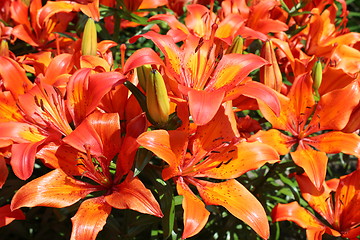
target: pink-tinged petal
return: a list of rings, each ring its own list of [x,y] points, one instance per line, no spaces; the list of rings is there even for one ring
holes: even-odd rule
[[[184,210],[183,223],[184,221],[184,230],[182,236],[183,240],[184,239],[191,237],[195,235],[201,231],[207,222],[210,212],[206,210],[205,205],[191,190],[188,185],[184,181],[181,177],[177,181],[176,187],[179,195],[183,196],[182,206]]]
[[[216,89],[224,88],[229,86],[234,87],[241,83],[250,73],[250,72],[263,66],[269,63],[265,59],[253,54],[225,54],[222,58],[218,64],[213,74],[214,77],[210,80],[205,89],[205,90]]]
[[[98,197],[94,198],[88,199],[82,202],[77,212],[71,219],[73,227],[72,226],[71,240],[95,240],[98,234],[103,228],[106,223],[106,220],[110,214],[112,207],[106,203],[104,197]]]
[[[309,147],[305,149],[300,142],[300,144],[296,151],[290,153],[292,158],[296,165],[302,167],[315,187],[320,190],[325,180],[326,170],[328,159],[325,153],[314,150]]]
[[[223,101],[225,93],[224,91],[216,91],[210,92],[199,90],[191,89],[188,93],[189,101],[189,105],[190,113],[192,117],[194,122],[198,125],[202,125],[206,124],[214,117]]]
[[[182,62],[181,64],[182,55],[180,49],[175,43],[173,39],[170,36],[162,35],[152,31],[150,31],[144,34],[132,37],[129,41],[130,43],[134,43],[138,38],[143,37],[152,40],[155,44],[165,56],[165,63],[167,71],[169,71],[170,75],[175,79],[179,80]]]
[[[164,175],[165,180],[177,175],[179,171],[178,167],[181,166],[184,155],[186,153],[186,149],[188,140],[188,134],[183,131],[176,131],[154,130],[155,131],[146,132],[140,135],[137,140],[138,143],[145,148],[151,151],[170,165],[171,166],[163,171],[167,171],[166,178]]]
[[[223,150],[218,153],[214,153],[205,160],[196,166],[200,170],[196,174],[197,177],[208,177],[218,179],[225,179],[236,178],[240,176],[246,172],[252,170],[257,169],[262,166],[266,163],[272,163],[279,162],[279,156],[275,150],[271,147],[265,144],[257,142],[240,142]]]
[[[137,211],[143,213],[157,216],[158,217],[162,217],[163,215],[159,205],[150,190],[146,188],[142,182],[137,178],[133,178],[133,173],[130,172],[124,181],[118,185],[113,188],[115,190],[109,195],[105,196],[105,199],[108,204],[115,208],[122,209],[129,209]]]
[[[307,229],[307,231],[311,231],[310,234],[312,236],[317,236],[320,238],[312,238],[315,239],[322,239],[322,235],[326,232],[325,231],[326,226],[323,224],[313,215],[304,208],[300,206],[297,202],[293,202],[288,204],[280,204],[276,205],[272,211],[271,215],[274,222],[279,221],[290,221],[294,222],[301,227]]]
[[[275,115],[276,118],[280,115],[281,107],[278,95],[275,91],[268,87],[260,83],[253,81],[249,81],[244,84],[236,87],[226,93],[225,99],[227,100],[231,100],[236,96],[243,95],[260,101],[264,104],[266,104]]]
[[[274,148],[281,155],[285,155],[290,152],[291,147],[298,141],[294,138],[286,135],[279,131],[275,129],[271,129],[267,131],[259,131],[255,134],[250,137],[249,141],[258,141],[266,144]]]
[[[41,28],[43,27],[52,16],[58,13],[63,12],[68,13],[73,11],[73,4],[61,1],[55,2],[49,1],[38,11],[37,15],[37,19],[38,27]]]
[[[75,179],[70,177],[59,169],[56,169],[26,184],[19,189],[14,196],[11,203],[11,209],[17,209],[23,207],[29,207],[42,206],[60,208],[66,207],[72,205],[92,192],[99,190],[99,188],[95,186]]]
[[[0,156],[0,174],[1,172],[0,179],[0,188],[2,188],[4,184],[7,179],[8,175],[9,172],[7,167],[6,162],[3,156]],[[1,228],[1,223],[0,226]]]
[[[334,213],[333,204],[332,200],[333,200],[331,195],[332,189],[330,188],[324,183],[321,189],[317,189],[312,183],[310,179],[305,175],[296,175],[296,179],[300,188],[302,196],[317,213],[319,213],[331,226],[334,222]]]
[[[24,220],[25,218],[25,216],[21,210],[19,209],[12,211],[11,212],[10,205],[11,204],[7,204],[7,205],[0,207],[0,227],[2,227],[11,223],[12,221],[17,220]]]
[[[245,187],[235,180],[232,179],[227,181],[219,183],[213,183],[201,180],[197,180],[196,186],[204,202],[208,205],[220,205],[224,207],[232,214],[236,217],[243,221],[247,224],[258,234],[263,238],[266,239],[268,238],[270,233],[269,226],[266,214],[264,209],[260,203]]]
[[[360,136],[354,133],[345,133],[337,131],[333,131],[319,135],[308,138],[310,140],[306,143],[314,147],[320,151],[332,154],[343,152],[343,153],[360,157]]]
[[[358,81],[354,81],[345,88],[335,90],[326,94],[322,96],[318,104],[312,120],[310,124],[315,124],[315,122],[320,122],[320,130],[330,130],[328,129],[336,130],[340,130],[344,128],[348,122],[351,114],[354,108],[359,104],[360,98],[360,89]]]
[[[149,48],[142,48],[133,53],[127,60],[123,68],[124,74],[128,73],[131,70],[146,64],[164,65],[163,61],[155,51]]]
[[[0,72],[4,86],[6,89],[11,91],[15,98],[19,95],[23,94],[31,88],[33,84],[30,81],[26,76],[25,69],[21,68],[19,64],[13,60],[7,57],[0,56]]]
[[[75,123],[75,125],[79,125],[84,118],[90,114],[98,105],[103,96],[111,90],[114,85],[120,82],[126,78],[120,73],[116,72],[106,72],[102,73],[90,74],[91,69],[80,69],[71,77],[69,81],[67,86],[68,102],[68,107],[71,115]]]
[[[15,175],[19,178],[23,180],[25,180],[29,178],[32,174],[34,166],[37,149],[45,140],[40,141],[32,143],[25,143],[13,144],[11,149],[12,153],[10,163],[11,166]]]

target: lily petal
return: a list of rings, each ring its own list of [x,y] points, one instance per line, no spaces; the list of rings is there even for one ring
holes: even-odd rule
[[[167,171],[166,177],[162,174],[165,180],[177,175],[179,171],[177,166],[181,166],[183,157],[186,151],[187,144],[188,138],[187,133],[182,131],[175,131],[155,130],[153,131],[147,132],[140,135],[137,140],[138,143],[145,148],[151,151],[170,165],[170,168],[164,169],[164,171]]]
[[[162,35],[152,31],[147,32],[147,33],[139,35],[132,37],[129,41],[130,43],[134,43],[138,38],[143,37],[152,40],[155,44],[165,56],[165,63],[167,67],[167,68],[174,79],[179,80],[180,80],[181,62],[182,57],[180,56],[182,55],[180,49],[175,43],[174,41],[170,36]]]
[[[104,225],[106,224],[106,220],[110,213],[112,208],[109,204],[108,205],[103,197],[99,197],[95,198],[92,198],[84,201],[80,206],[75,216],[71,218],[73,226],[70,240],[95,240],[98,233],[102,230]]]
[[[205,205],[191,190],[188,185],[186,185],[183,179],[179,178],[176,185],[178,194],[183,196],[182,206],[184,210],[184,215],[183,219],[184,223],[184,230],[182,236],[183,239],[191,237],[195,235],[200,232],[207,222],[208,218],[210,214],[208,210],[206,210]]]
[[[189,101],[189,105],[190,113],[194,121],[198,125],[203,125],[207,123],[214,117],[223,101],[225,93],[224,91],[216,91],[210,92],[199,90],[191,89],[188,93]]]
[[[81,69],[74,73],[74,75],[70,79],[67,86],[68,102],[67,102],[70,113],[74,121],[76,126],[80,124],[82,120],[92,112],[98,105],[101,99],[116,83],[120,83],[124,78],[123,74],[116,72],[107,72],[94,74],[90,74],[91,69]]]
[[[345,133],[338,131],[330,132],[315,136],[309,138],[310,142],[306,142],[320,151],[332,154],[343,152],[343,153],[360,157],[360,136],[354,133]]]
[[[199,173],[196,174],[197,177],[208,177],[218,179],[225,179],[236,178],[248,171],[256,169],[260,167],[266,163],[274,163],[279,161],[279,156],[275,150],[271,147],[265,144],[257,142],[240,142],[230,147],[225,149],[219,153],[211,155],[208,159],[204,160],[204,162],[200,163],[198,167],[204,169],[204,171],[199,170]],[[209,164],[205,163],[209,162]]]
[[[264,209],[260,203],[245,187],[235,180],[233,179],[227,181],[219,183],[213,183],[205,181],[199,180],[195,180],[199,183],[196,186],[202,198],[207,205],[220,205],[224,207],[232,214],[236,217],[240,219],[250,226],[253,230],[263,238],[266,239],[269,237],[269,226],[266,214]]]
[[[294,202],[287,204],[280,204],[276,205],[272,211],[272,217],[273,221],[286,221],[286,220],[295,222],[297,224],[301,227],[307,229],[307,236],[316,236],[319,238],[308,238],[311,239],[321,239],[323,234],[325,233],[325,226],[318,219],[305,209],[296,202]]]
[[[325,179],[326,171],[327,164],[328,160],[326,153],[317,151],[310,148],[306,149],[300,144],[296,151],[290,153],[293,160],[298,166],[302,167],[308,176],[311,181],[317,189],[321,189]]]
[[[255,140],[260,142],[265,143],[272,147],[281,155],[286,155],[294,144],[295,143],[294,138],[286,135],[279,131],[275,129],[271,129],[267,131],[263,131],[261,130],[259,131],[255,134],[250,137],[249,141],[251,141]]]
[[[296,179],[299,185],[302,195],[312,208],[317,212],[331,225],[334,223],[334,212],[332,198],[330,194],[332,190],[324,183],[322,188],[320,190],[314,187],[310,180],[307,176],[303,175],[296,175]]]
[[[164,65],[163,61],[155,51],[149,48],[142,48],[133,53],[127,60],[123,68],[124,74],[128,73],[131,70],[144,65],[147,64]]]
[[[218,64],[213,74],[214,77],[210,80],[205,89],[217,89],[230,86],[233,87],[237,85],[248,76],[250,72],[263,66],[269,63],[265,59],[253,54],[225,54],[222,58]]]
[[[359,104],[360,98],[360,87],[358,81],[354,81],[344,88],[335,90],[328,93],[322,96],[315,111],[314,116],[310,124],[314,125],[314,122],[320,122],[320,130],[330,130],[328,129],[336,130],[340,130],[344,128],[348,122],[353,109]],[[310,132],[317,131],[314,130]]]
[[[12,167],[14,174],[19,178],[23,180],[27,179],[32,175],[35,162],[35,158],[38,146],[39,147],[43,142],[44,144],[45,139],[43,140],[38,142],[13,144],[11,149],[12,153],[10,163]]]
[[[18,209],[13,211],[10,208],[10,204],[7,204],[7,205],[0,207],[0,227],[2,227],[11,223],[12,221],[17,220],[24,220],[25,218],[25,216],[22,211]]]
[[[2,173],[0,177],[0,189],[2,188],[8,176],[9,171],[8,170],[5,159],[3,156],[0,156],[0,172]],[[0,226],[1,228],[1,223]]]
[[[158,203],[149,189],[147,189],[144,185],[137,177],[133,178],[133,173],[129,173],[125,180],[120,184],[114,187],[114,190],[112,194],[105,196],[106,202],[113,207],[119,209],[131,209],[143,213],[157,216],[158,218],[163,216],[162,212]]]
[[[30,81],[26,76],[25,69],[21,68],[19,64],[13,60],[7,57],[0,56],[0,72],[3,82],[4,85],[6,89],[11,91],[15,98],[19,95],[23,94],[30,89],[33,84]]]
[[[61,208],[69,206],[75,203],[86,196],[90,193],[99,189],[96,186],[71,178],[59,169],[56,169],[26,184],[19,189],[14,196],[11,203],[11,209],[14,210],[23,207],[45,206],[50,207]]]

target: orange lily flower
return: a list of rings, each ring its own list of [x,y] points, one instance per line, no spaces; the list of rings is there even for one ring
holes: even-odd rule
[[[186,6],[188,14],[185,18],[185,25],[180,22],[174,15],[168,14],[158,14],[150,18],[149,20],[162,20],[168,23],[171,28],[172,29],[166,33],[170,36],[174,39],[175,42],[184,41],[190,33],[198,37],[206,39],[210,39],[213,35],[217,38],[221,39],[230,46],[234,38],[234,37],[242,33],[241,28],[244,22],[244,18],[237,14],[229,14],[223,19],[219,19],[219,17],[209,9],[202,5],[196,4],[192,4]],[[215,30],[215,34],[213,34],[211,29],[213,24],[217,24],[217,29]]]
[[[134,155],[138,146],[135,141],[136,136],[146,129],[146,121],[144,115],[137,118],[130,124],[130,138],[121,138],[120,131],[120,120],[118,114],[112,113],[101,113],[95,112],[87,117],[72,133],[63,139],[64,143],[69,144],[60,146],[56,153],[61,167],[22,186],[12,199],[11,208],[13,210],[25,207],[43,206],[61,208],[71,205],[86,197],[93,192],[100,192],[101,196],[88,198],[82,202],[76,214],[72,219],[73,226],[71,239],[95,239],[98,233],[104,226],[112,208],[123,209],[131,209],[136,211],[161,217],[163,216],[159,205],[151,193],[129,169],[122,168],[123,162],[128,162],[132,165],[133,158],[127,158]],[[115,174],[111,173],[110,165],[117,155],[117,163]],[[127,141],[136,146],[131,151],[121,151],[121,146],[131,146]],[[91,179],[93,183],[77,180],[74,176]]]
[[[25,71],[14,61],[5,57],[0,57],[1,64],[0,71],[6,91],[1,91],[0,102],[0,107],[4,113],[0,121],[0,139],[7,142],[7,146],[11,145],[11,159],[10,163],[15,174],[21,179],[26,179],[32,174],[36,153],[47,143],[60,141],[61,137],[69,135],[73,130],[68,123],[72,121],[67,118],[67,112],[69,112],[76,127],[78,126],[84,118],[94,111],[102,98],[113,86],[124,78],[122,74],[116,72],[92,74],[90,77],[90,69],[82,69],[77,72],[71,77],[67,86],[67,98],[65,102],[63,93],[56,88],[45,83],[38,82],[33,85],[26,76]],[[102,81],[105,77],[108,81]],[[94,91],[95,87],[98,91]]]
[[[241,34],[243,37],[247,37],[259,39],[263,41],[268,40],[267,33],[276,33],[283,32],[288,30],[288,26],[285,22],[287,17],[287,13],[280,7],[280,2],[275,0],[267,1],[257,1],[235,0],[224,0],[221,5],[222,5],[221,13],[219,15],[224,18],[230,14],[237,14],[246,20],[245,21]]]
[[[41,0],[33,0],[28,7],[23,1],[18,0],[12,2],[11,10],[12,10],[11,18],[18,24],[13,28],[12,35],[15,37],[20,39],[34,47],[41,48],[41,49],[55,46],[52,40],[63,41],[62,45],[70,41],[63,37],[58,36],[53,32],[65,32],[69,22],[73,19],[72,11],[72,7],[63,8],[59,9],[55,8],[43,8]],[[48,1],[48,4],[53,2]],[[61,22],[60,18],[61,15]]]
[[[184,211],[184,229],[182,238],[187,238],[196,235],[205,225],[208,219],[209,214],[204,205],[220,205],[226,208],[229,212],[249,225],[264,239],[269,238],[269,228],[264,209],[258,201],[247,189],[234,179],[246,172],[257,168],[266,163],[273,163],[279,161],[276,151],[267,145],[256,142],[251,143],[243,141],[237,138],[231,123],[222,106],[213,119],[205,125],[197,127],[195,134],[191,134],[189,129],[168,131],[162,130],[155,130],[141,134],[137,140],[140,145],[151,151],[170,165],[162,171],[163,180],[167,180],[171,178],[175,181],[178,194],[183,196],[182,204]],[[190,188],[189,184],[195,186],[203,201],[200,200]],[[210,179],[218,179],[226,181],[213,183]],[[207,178],[202,181],[198,178]]]
[[[222,42],[217,40],[213,37],[208,40],[203,39],[190,34],[180,49],[170,36],[162,35],[151,31],[144,34],[133,37],[130,42],[132,42],[141,37],[151,39],[159,48],[165,56],[165,64],[153,50],[146,48],[136,51],[127,61],[124,67],[124,72],[126,73],[135,68],[147,64],[155,64],[164,67],[164,78],[167,85],[177,97],[188,101],[191,116],[197,125],[203,125],[209,122],[214,116],[222,103],[234,99],[242,94],[254,98],[260,98],[267,102],[271,108],[277,113],[279,111],[277,98],[269,88],[257,82],[251,81],[246,77],[252,71],[268,63],[267,61],[253,54],[224,54],[222,47]],[[213,25],[213,35],[217,25]]]
[[[344,176],[339,179],[332,179],[323,184],[321,190],[314,188],[307,176],[301,175],[296,176],[296,178],[304,198],[309,204],[324,220],[320,220],[296,202],[285,204],[279,204],[273,209],[272,214],[273,221],[281,221],[288,220],[296,223],[306,230],[308,240],[321,240],[324,233],[337,237],[341,237],[353,239],[357,239],[357,237],[360,233],[360,216],[358,207],[360,199],[359,182],[360,184],[360,171],[358,170],[348,175]]]
[[[335,90],[321,96],[320,101],[316,103],[313,96],[312,80],[309,74],[303,74],[296,78],[287,96],[278,94],[281,106],[280,117],[275,116],[269,107],[259,101],[259,107],[264,116],[272,125],[273,129],[266,131],[260,131],[251,137],[254,139],[266,143],[275,148],[282,155],[287,154],[294,145],[297,149],[290,154],[297,165],[303,168],[315,186],[320,189],[325,178],[327,162],[328,159],[325,153],[337,153],[341,152],[352,155],[360,156],[360,138],[357,134],[344,133],[340,131],[345,127],[354,108],[359,104],[360,94],[359,81],[354,81],[344,88]],[[333,130],[324,133],[314,134],[325,130]],[[280,130],[286,131],[290,136],[278,131]]]

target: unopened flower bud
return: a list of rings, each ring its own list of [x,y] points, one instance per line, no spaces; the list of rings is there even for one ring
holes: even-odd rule
[[[157,70],[151,70],[149,79],[146,83],[146,97],[148,113],[153,120],[158,123],[165,123],[168,121],[170,110],[170,104],[169,99],[163,77]]]
[[[226,52],[227,54],[231,53],[235,53],[242,54],[243,52],[244,39],[240,36],[239,35],[235,37],[231,45],[227,50]]]
[[[0,56],[3,56],[8,57],[9,55],[9,51],[8,42],[5,40],[1,40],[0,47]]]
[[[138,80],[140,85],[145,92],[146,90],[146,82],[147,82],[151,75],[152,68],[150,64],[147,64],[140,67],[136,68]]]
[[[319,99],[320,97],[320,95],[318,91],[321,85],[322,79],[322,65],[320,61],[318,60],[314,65],[312,70],[312,74],[311,74],[313,81],[313,89],[315,93],[315,97]]]
[[[85,26],[83,35],[82,40],[82,55],[89,55],[96,56],[97,50],[97,33],[95,23],[93,19],[89,18],[86,23]]]
[[[279,92],[281,91],[282,81],[282,75],[279,67],[274,49],[271,40],[267,40],[269,41],[266,41],[262,49],[261,56],[271,64],[272,65],[265,65],[265,66],[261,68],[260,78],[263,83],[267,86]]]

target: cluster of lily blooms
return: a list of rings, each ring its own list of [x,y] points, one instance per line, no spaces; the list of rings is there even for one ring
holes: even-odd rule
[[[161,217],[165,214],[153,194],[140,180],[134,172],[136,153],[140,147],[149,150],[163,162],[162,179],[174,181],[175,192],[182,196],[183,220],[184,225],[182,239],[194,236],[204,228],[210,214],[205,205],[219,205],[250,226],[261,238],[266,239],[270,236],[268,217],[262,205],[252,193],[235,179],[264,165],[280,162],[281,156],[289,154],[295,164],[303,169],[303,173],[295,175],[304,199],[323,219],[319,219],[296,202],[276,205],[271,215],[273,221],[290,220],[305,228],[308,239],[320,239],[323,234],[353,238],[360,234],[360,169],[340,178],[325,181],[329,154],[341,153],[360,157],[360,138],[358,134],[360,126],[360,34],[347,30],[347,11],[345,0],[285,1],[271,0],[223,0],[215,5],[213,1],[182,1],[123,1],[121,5],[113,0],[48,1],[43,6],[41,0],[3,0],[0,4],[1,31],[0,62],[1,87],[0,98],[0,186],[6,183],[9,167],[19,179],[26,180],[32,176],[35,162],[49,169],[48,173],[24,184],[16,193],[9,204],[0,208],[0,217],[3,226],[16,219],[26,218],[20,208],[40,206],[64,208],[81,200],[81,205],[72,219],[72,239],[94,239],[104,226],[112,208],[132,210]],[[111,48],[120,44],[110,40],[98,41],[95,22],[102,21],[109,32],[124,31],[135,24],[125,20],[115,23],[114,16],[100,16],[99,5],[131,11],[165,6],[173,11],[151,16],[148,21],[165,22],[169,29],[166,34],[161,34],[156,24],[147,32],[130,38],[128,45],[135,43],[142,37],[156,44],[157,51],[150,48],[138,49],[126,59],[125,44],[121,45],[121,63],[115,63]],[[239,117],[236,113],[245,110],[258,110],[271,125],[270,129],[263,129],[259,122],[249,117]],[[89,17],[82,36],[67,30],[80,13]],[[24,41],[34,49],[32,53],[16,56],[7,46]],[[185,15],[184,22],[178,21],[181,15]],[[251,51],[256,45],[262,51]],[[157,164],[150,159],[147,164]]]

